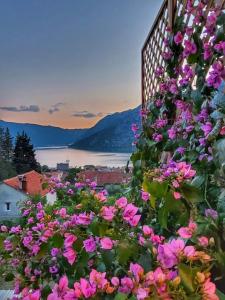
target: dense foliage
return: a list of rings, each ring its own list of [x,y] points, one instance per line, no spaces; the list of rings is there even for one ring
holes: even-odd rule
[[[143,130],[138,134],[138,127],[134,124],[132,128],[136,138],[137,150],[132,156],[134,171],[131,189],[127,188],[120,197],[109,196],[106,190],[97,191],[95,182],[60,182],[53,178],[53,184],[57,192],[57,201],[51,206],[27,200],[22,209],[21,225],[11,227],[1,226],[1,270],[7,280],[15,279],[15,299],[33,300],[44,299],[52,300],[99,299],[164,299],[169,300],[202,299],[209,300],[224,299],[223,288],[225,269],[225,188],[224,182],[225,146],[225,132],[224,116],[225,110],[224,85],[225,70],[223,63],[225,48],[224,35],[225,15],[217,6],[206,15],[206,5],[208,1],[194,1],[188,0],[186,14],[192,18],[195,26],[184,28],[183,17],[176,18],[173,32],[169,29],[169,37],[165,42],[167,46],[164,57],[167,62],[165,69],[159,68],[157,72],[161,82],[159,91],[142,112],[143,120]]]

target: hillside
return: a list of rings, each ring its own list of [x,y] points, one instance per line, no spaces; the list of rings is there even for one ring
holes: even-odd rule
[[[82,134],[87,130],[85,129],[64,129],[59,127],[38,125],[36,124],[20,123],[8,122],[0,120],[0,127],[4,127],[4,128],[8,127],[12,136],[16,137],[17,133],[21,133],[23,130],[27,133],[35,147],[41,147],[62,146],[66,146],[80,138]]]
[[[73,148],[89,150],[97,151],[126,152],[132,152],[132,143],[134,139],[133,134],[131,130],[131,124],[136,123],[140,125],[140,118],[139,113],[140,107],[137,108],[114,114],[107,116],[101,120],[93,127],[88,130],[83,134],[83,138],[78,140],[70,146]]]

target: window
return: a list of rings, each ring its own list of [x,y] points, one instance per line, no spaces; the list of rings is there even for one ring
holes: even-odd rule
[[[5,205],[5,207],[6,211],[10,211],[11,209],[10,210],[11,206],[11,203],[10,202],[6,202]]]

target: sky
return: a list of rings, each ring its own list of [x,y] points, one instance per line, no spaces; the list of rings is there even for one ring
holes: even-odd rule
[[[162,0],[18,0],[0,0],[1,7],[0,18],[0,119],[8,121],[59,126],[65,128],[85,128],[93,126],[97,121],[108,114],[136,107],[141,103],[141,48],[161,5]]]

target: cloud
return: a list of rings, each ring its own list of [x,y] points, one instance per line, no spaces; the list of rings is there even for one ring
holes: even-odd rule
[[[22,105],[18,107],[10,106],[8,106],[0,107],[1,111],[2,110],[13,112],[39,112],[40,110],[39,106],[35,105],[24,106]]]
[[[60,107],[65,105],[65,103],[61,102],[59,102],[55,104],[50,107],[48,111],[51,115],[52,114],[56,112],[60,111]]]
[[[86,111],[77,111],[72,114],[73,117],[82,118],[89,118],[102,117],[103,115],[104,114],[100,112],[98,113],[94,113]]]

